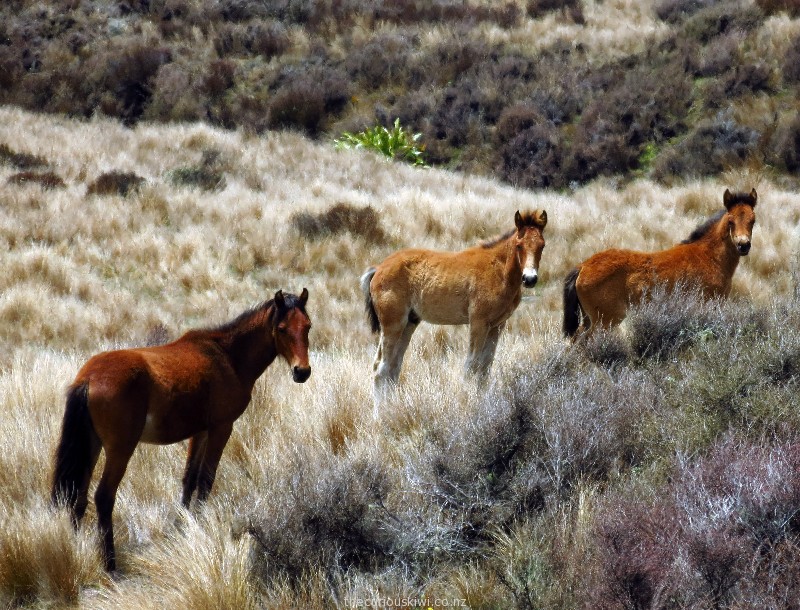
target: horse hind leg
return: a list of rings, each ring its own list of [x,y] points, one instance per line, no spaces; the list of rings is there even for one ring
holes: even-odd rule
[[[189,507],[192,496],[197,488],[202,464],[205,457],[208,437],[207,432],[203,432],[196,435],[190,439],[187,455],[186,467],[182,481],[182,504],[185,508]]]
[[[113,447],[112,451],[106,448],[106,460],[102,476],[95,493],[95,501],[98,518],[98,528],[105,567],[108,572],[116,571],[116,559],[113,535],[113,528],[112,515],[118,489],[136,445],[136,443]]]
[[[419,322],[408,321],[405,325],[391,331],[385,328],[381,340],[382,347],[381,352],[381,359],[376,369],[376,384],[389,382],[393,384],[397,384],[405,353]]]

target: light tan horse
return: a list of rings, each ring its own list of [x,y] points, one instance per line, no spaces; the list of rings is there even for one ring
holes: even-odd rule
[[[732,194],[727,188],[723,196],[724,209],[695,229],[688,239],[664,251],[646,253],[628,250],[611,249],[595,254],[575,268],[566,278],[564,289],[564,318],[563,329],[566,336],[575,337],[583,321],[586,331],[599,326],[607,328],[619,324],[625,317],[629,306],[639,303],[642,297],[658,285],[665,285],[671,290],[678,282],[697,287],[706,298],[727,297],[731,289],[732,279],[741,257],[749,253],[755,220],[756,192]]]
[[[444,325],[469,324],[469,354],[465,366],[467,373],[485,379],[494,357],[498,341],[505,323],[520,303],[522,286],[533,287],[538,279],[538,268],[544,244],[543,231],[547,222],[547,213],[543,211],[521,214],[518,210],[515,215],[515,228],[493,241],[458,252],[442,252],[419,249],[405,249],[392,254],[376,267],[368,269],[360,281],[373,331],[381,333],[374,365],[376,396],[389,384],[397,383],[405,351],[416,328],[421,321]]]

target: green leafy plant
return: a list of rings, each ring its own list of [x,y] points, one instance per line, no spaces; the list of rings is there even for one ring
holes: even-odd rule
[[[364,148],[376,151],[389,158],[402,160],[417,166],[428,167],[423,158],[424,146],[417,144],[423,135],[419,133],[412,134],[404,129],[400,124],[399,119],[395,119],[393,127],[388,129],[380,125],[370,128],[358,133],[344,132],[340,138],[334,139],[336,149],[351,149]]]

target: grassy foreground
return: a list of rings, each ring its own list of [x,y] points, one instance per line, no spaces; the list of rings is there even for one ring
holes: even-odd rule
[[[791,607],[798,597],[796,577],[800,563],[800,412],[796,398],[800,365],[800,305],[795,267],[800,211],[794,195],[755,175],[739,174],[667,188],[639,180],[620,189],[599,181],[568,194],[517,190],[486,179],[392,164],[372,155],[341,151],[289,134],[246,135],[197,125],[126,128],[104,120],[81,123],[0,107],[0,252],[0,402],[0,604],[37,607],[124,608],[327,608],[388,599],[462,600],[471,608]],[[113,581],[102,572],[95,547],[93,506],[79,534],[47,506],[48,483],[66,386],[84,360],[101,349],[164,340],[194,326],[223,322],[281,289],[299,292],[304,285],[311,293],[313,375],[306,385],[294,385],[281,362],[268,369],[226,449],[211,500],[202,510],[182,511],[178,500],[185,446],[140,446],[131,462],[114,510],[120,573]],[[457,249],[505,231],[519,208],[546,208],[549,217],[539,285],[522,302],[502,339],[488,389],[479,391],[461,376],[467,341],[464,329],[423,328],[412,341],[398,394],[376,414],[371,398],[371,364],[375,342],[364,319],[357,278],[365,267],[404,245]],[[575,263],[604,247],[663,248],[680,240],[721,205],[722,190],[754,187],[760,192],[753,250],[737,271],[731,302],[704,304],[691,297],[657,301],[632,315],[623,334],[603,335],[577,349],[560,338],[560,280]]]

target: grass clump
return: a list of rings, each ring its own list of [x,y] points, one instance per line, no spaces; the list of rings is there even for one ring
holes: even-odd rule
[[[18,153],[5,144],[0,144],[0,163],[7,164],[22,170],[31,170],[44,167],[49,164],[46,159],[37,155],[26,153]]]
[[[292,225],[303,237],[316,239],[325,236],[341,234],[346,232],[354,236],[361,237],[370,243],[382,242],[386,239],[386,235],[381,225],[379,213],[371,206],[358,207],[344,202],[335,204],[327,210],[318,214],[307,212],[297,212],[292,215],[290,221]]]
[[[340,138],[334,140],[335,146],[339,149],[365,149],[377,152],[388,158],[405,161],[415,166],[426,167],[424,156],[424,145],[419,144],[422,134],[418,133],[412,134],[402,127],[399,118],[396,118],[391,129],[378,125],[357,133],[344,132]]]
[[[114,171],[110,171],[102,174],[87,187],[87,194],[92,195],[119,195],[125,197],[129,194],[138,190],[145,183],[145,179],[132,172]]]
[[[7,179],[9,184],[23,185],[33,183],[38,184],[44,189],[66,188],[66,185],[62,178],[53,172],[24,171],[13,174]]]

